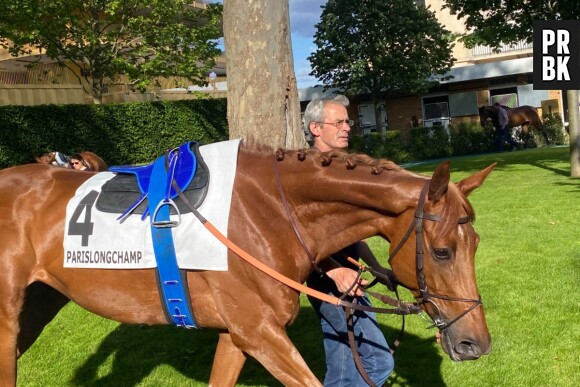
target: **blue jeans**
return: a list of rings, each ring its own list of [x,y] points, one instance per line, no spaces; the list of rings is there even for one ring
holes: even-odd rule
[[[506,125],[502,127],[498,128],[498,131],[496,141],[496,150],[501,151],[503,151],[503,147],[505,142],[507,141],[510,146],[511,151],[512,150],[517,148],[517,144],[516,143],[513,139],[510,132]]]
[[[327,370],[324,381],[324,386],[340,387],[347,386],[367,386],[355,364],[352,352],[348,342],[348,335],[345,310],[341,307],[310,298],[312,306],[320,317],[323,334],[323,341],[326,357]],[[355,311],[354,318],[354,332],[359,354],[364,368],[371,379],[377,386],[382,386],[394,368],[394,361],[385,338],[378,325],[375,314],[370,312]],[[364,305],[371,305],[366,297],[359,297],[358,302]]]

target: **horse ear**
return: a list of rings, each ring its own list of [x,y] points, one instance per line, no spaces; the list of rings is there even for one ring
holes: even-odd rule
[[[493,163],[488,167],[457,183],[458,187],[465,196],[468,196],[472,191],[480,186],[489,174],[494,168],[498,163]]]
[[[429,192],[428,197],[431,201],[436,201],[440,199],[447,191],[450,179],[450,163],[451,162],[447,161],[440,164],[436,169],[433,174],[429,188]]]

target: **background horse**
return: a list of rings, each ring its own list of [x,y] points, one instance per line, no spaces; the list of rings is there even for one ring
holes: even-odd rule
[[[411,290],[423,309],[434,319],[441,333],[441,346],[453,360],[476,359],[491,351],[491,340],[475,279],[474,258],[479,238],[470,221],[476,216],[466,196],[483,183],[493,165],[455,184],[450,182],[449,162],[441,164],[430,178],[409,172],[388,161],[338,152],[320,153],[315,150],[276,152],[243,143],[239,150],[228,229],[228,238],[264,264],[301,284],[313,270],[313,263],[304,252],[307,248],[317,262],[352,243],[378,234],[391,242],[390,264],[398,283]],[[78,187],[92,175],[40,164],[29,164],[0,171],[0,208],[6,209],[0,219],[0,316],[0,385],[16,384],[16,359],[34,342],[44,327],[70,299],[92,313],[126,324],[168,324],[157,289],[155,271],[150,269],[116,270],[63,268],[63,239],[66,205]],[[298,292],[258,270],[229,250],[227,271],[187,271],[186,275],[192,306],[198,325],[221,330],[209,383],[215,386],[234,386],[247,356],[255,357],[279,382],[289,386],[319,386],[320,382],[310,370],[287,335],[286,328],[296,317],[300,306]],[[294,218],[298,232],[292,227],[284,202]],[[285,196],[279,194],[277,174]]]
[[[528,134],[530,125],[534,127],[541,132],[547,145],[551,144],[550,143],[547,132],[535,108],[531,106],[526,105],[514,108],[510,108],[502,105],[507,112],[508,118],[508,128],[511,128],[521,126],[523,133]],[[488,119],[491,119],[495,129],[499,127],[498,109],[494,106],[482,106],[478,108],[481,126],[485,126]]]
[[[91,171],[98,172],[107,171],[108,167],[104,160],[94,153],[89,151],[84,151],[79,153],[83,159],[87,164]],[[61,160],[57,160],[57,157],[63,157],[59,152],[49,152],[34,158],[38,163],[49,164],[63,167],[70,168],[70,165],[64,165]]]

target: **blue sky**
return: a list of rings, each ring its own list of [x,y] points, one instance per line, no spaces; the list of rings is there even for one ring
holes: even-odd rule
[[[295,73],[298,85],[298,88],[312,86],[316,84],[316,79],[307,75],[311,72],[310,64],[306,58],[315,50],[315,46],[313,42],[313,38],[315,31],[315,25],[319,22],[321,11],[321,6],[325,4],[327,0],[289,0],[290,22]],[[221,0],[208,1],[211,2],[224,2]]]
[[[291,33],[295,73],[298,85],[298,88],[312,86],[316,84],[316,79],[308,75],[311,71],[310,64],[306,58],[315,51],[316,47],[313,42],[313,38],[315,31],[315,25],[319,22],[321,11],[321,6],[326,4],[326,0],[290,0],[289,2]]]

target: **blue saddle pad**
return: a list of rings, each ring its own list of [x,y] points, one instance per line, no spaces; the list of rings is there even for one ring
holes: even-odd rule
[[[173,178],[180,190],[185,190],[194,178],[197,166],[197,159],[191,148],[198,143],[191,141],[183,144],[171,152],[178,151],[178,157]],[[135,175],[139,188],[142,194],[147,194],[151,183],[151,176],[155,162],[150,164],[142,166],[113,166],[108,169],[111,171],[117,173],[131,174]],[[177,196],[177,192],[173,186],[168,197],[172,199]],[[166,158],[165,154],[156,159]],[[158,182],[161,184],[166,182]]]

